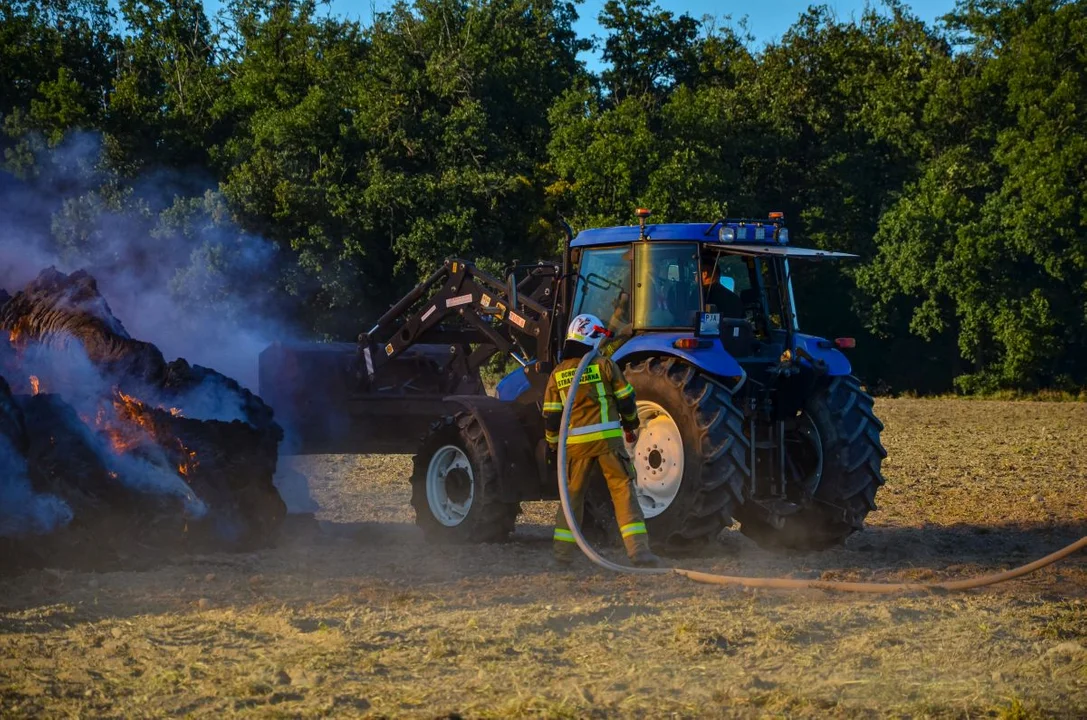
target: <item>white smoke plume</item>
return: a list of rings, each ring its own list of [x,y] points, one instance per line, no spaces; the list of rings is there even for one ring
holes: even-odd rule
[[[231,220],[224,200],[208,182],[164,172],[139,178],[128,188],[120,189],[96,168],[100,157],[100,137],[86,133],[73,133],[59,146],[39,156],[36,177],[20,179],[0,172],[0,286],[13,294],[46,267],[53,266],[65,273],[84,268],[96,278],[100,291],[131,336],[157,345],[168,361],[179,357],[218,370],[256,392],[258,354],[272,341],[292,335],[281,318],[285,294],[276,290],[280,255],[275,244],[241,230]]]
[[[46,534],[68,524],[73,518],[72,510],[62,499],[53,495],[34,492],[27,474],[26,463],[4,435],[0,433],[0,537],[13,537]]]

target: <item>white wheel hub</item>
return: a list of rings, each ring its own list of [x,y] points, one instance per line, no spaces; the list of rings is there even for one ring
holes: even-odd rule
[[[454,527],[460,524],[469,513],[474,496],[474,476],[469,460],[461,448],[453,445],[446,445],[437,450],[432,457],[428,466],[426,480],[426,492],[428,505],[433,516],[438,522],[447,527]]]
[[[644,515],[648,519],[661,514],[669,507],[679,493],[684,473],[684,455],[682,438],[677,424],[670,414],[657,404],[649,401],[638,401],[637,405],[640,422],[640,430],[636,445],[627,447],[637,472],[636,486],[639,503]]]

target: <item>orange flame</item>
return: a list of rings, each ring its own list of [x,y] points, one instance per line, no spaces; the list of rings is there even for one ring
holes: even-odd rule
[[[144,404],[132,396],[114,387],[114,398],[112,402],[117,419],[124,422],[114,422],[107,414],[105,407],[99,407],[95,423],[99,428],[103,429],[114,451],[118,454],[124,454],[141,444],[148,434],[152,434],[153,428],[148,418],[142,411]]]
[[[40,382],[38,376],[31,375],[29,378],[33,395],[39,394],[40,390]]]
[[[9,331],[9,342],[12,344],[16,344],[21,334],[17,327]]]
[[[88,425],[94,427],[104,436],[115,454],[122,455],[128,453],[149,441],[160,442],[166,438],[159,437],[165,428],[157,426],[149,405],[114,386],[110,404],[99,404],[94,420],[82,414],[81,419]],[[174,438],[181,455],[181,460],[177,465],[177,471],[182,478],[188,478],[199,465],[196,452],[187,448],[180,439]],[[178,408],[168,408],[170,415],[176,417],[182,416],[182,410]],[[167,410],[162,405],[160,409]]]
[[[187,456],[188,459],[178,464],[178,472],[183,478],[187,478],[190,474],[200,464],[196,457],[197,453],[189,449],[179,440],[176,441],[181,451]]]

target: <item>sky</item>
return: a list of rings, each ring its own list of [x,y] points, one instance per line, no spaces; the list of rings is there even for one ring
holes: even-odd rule
[[[715,16],[724,24],[726,16],[730,16],[734,24],[742,18],[747,17],[748,29],[755,39],[756,48],[779,39],[810,4],[826,4],[843,20],[860,17],[866,5],[866,0],[762,0],[742,2],[738,0],[656,0],[661,7],[678,15],[687,13],[698,19],[706,15]],[[394,0],[331,0],[331,12],[369,24],[374,13],[388,9]],[[580,37],[604,36],[596,19],[606,0],[586,0],[576,7],[580,18],[575,27]],[[923,20],[930,24],[953,9],[954,0],[906,0],[906,4]],[[584,58],[590,70],[600,70],[599,52],[587,54]],[[221,7],[221,0],[204,0],[209,17]]]

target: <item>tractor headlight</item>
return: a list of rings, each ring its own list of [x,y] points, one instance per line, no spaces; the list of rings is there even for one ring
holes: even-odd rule
[[[719,230],[718,234],[720,242],[730,243],[735,241],[736,237],[735,228],[732,227],[722,226]]]
[[[780,244],[787,244],[789,240],[788,232],[787,228],[780,228],[777,233],[777,239]]]

